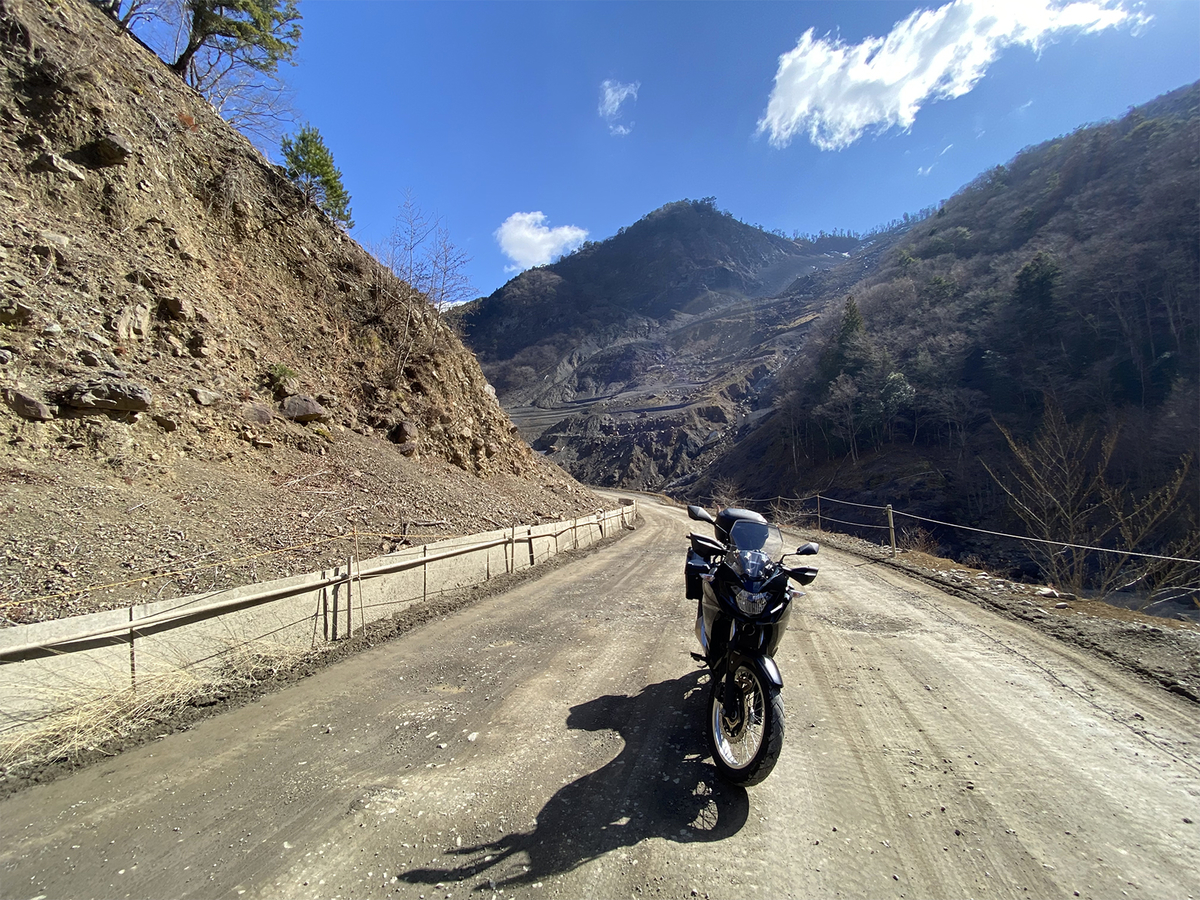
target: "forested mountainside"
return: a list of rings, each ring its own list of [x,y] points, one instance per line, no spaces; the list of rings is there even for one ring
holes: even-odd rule
[[[1190,85],[1106,122],[1042,143],[984,174],[947,201],[935,216],[913,227],[865,277],[850,285],[787,373],[770,417],[749,431],[689,489],[701,497],[718,481],[748,496],[802,495],[818,488],[919,510],[966,524],[983,522],[1035,529],[1008,511],[1022,483],[1054,489],[1053,464],[1070,473],[1055,491],[1064,504],[1079,504],[1071,514],[1040,513],[1047,532],[1056,521],[1060,539],[1129,540],[1139,502],[1169,487],[1178,502],[1143,537],[1145,546],[1168,548],[1194,530],[1198,491],[1194,456],[1200,447],[1200,166],[1200,85]]]
[[[373,534],[354,553],[390,547],[422,532],[463,532],[595,510],[599,499],[532,452],[497,403],[475,359],[431,303],[346,236],[193,90],[93,4],[81,0],[0,0],[0,192],[6,213],[0,220],[0,504],[5,513],[0,610],[5,623],[89,609],[94,596],[70,591],[121,573],[185,568],[193,558],[244,560],[213,573],[214,586],[346,560],[346,548],[329,541],[351,530]],[[104,603],[127,603],[139,584],[158,597],[195,587],[195,577],[165,584],[148,576],[105,594]],[[28,599],[56,594],[49,606]]]

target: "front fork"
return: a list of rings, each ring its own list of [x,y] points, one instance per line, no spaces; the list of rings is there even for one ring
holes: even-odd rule
[[[730,619],[729,632],[725,654],[712,665],[713,679],[717,692],[717,696],[732,724],[739,724],[742,715],[741,690],[736,683],[735,675],[739,668],[744,665],[754,670],[762,682],[771,684],[780,689],[783,685],[781,673],[773,658],[762,650],[763,633],[753,625],[739,629],[737,620]]]

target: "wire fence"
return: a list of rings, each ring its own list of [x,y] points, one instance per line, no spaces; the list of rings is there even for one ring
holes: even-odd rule
[[[897,517],[925,523],[944,528],[956,529],[1016,541],[1027,544],[1031,543],[1143,559],[1190,564],[1200,566],[1200,559],[1149,553],[1131,550],[1117,549],[1018,535],[939,520],[895,509],[890,505],[880,505],[842,500],[819,493],[806,497],[787,497],[781,496],[753,501],[765,505],[782,503],[799,505],[801,514],[815,515],[819,531],[823,527],[823,523],[830,522],[854,528],[888,531],[892,554],[896,553],[895,521]],[[822,505],[827,503],[862,509],[881,511],[887,518],[887,523],[874,523],[841,519],[830,516],[822,511]],[[803,504],[815,504],[811,512],[803,510]]]
[[[164,570],[161,566],[129,572],[127,576],[119,580],[94,583],[57,591],[18,597],[6,597],[0,594],[0,619],[12,621],[10,614],[23,609],[66,598],[80,598],[134,586],[146,587],[157,582],[163,583],[211,571],[228,570],[243,563],[300,553],[340,544],[338,556],[344,558],[361,558],[360,541],[381,540],[393,542],[397,546],[393,552],[435,543],[442,540],[462,536],[454,532],[437,533],[391,532],[360,531],[354,528],[343,534],[327,536],[304,542],[249,554],[213,560],[205,556],[180,561],[182,566]],[[131,602],[138,602],[136,598],[124,597],[111,605],[123,608]],[[518,526],[505,526],[506,531]],[[581,522],[581,517],[570,521],[574,522]]]

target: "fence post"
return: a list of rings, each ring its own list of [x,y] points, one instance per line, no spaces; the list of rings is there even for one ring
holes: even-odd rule
[[[817,505],[817,523],[818,525],[817,530],[819,534],[822,531],[821,518],[821,496],[819,493],[816,495]]]
[[[340,600],[340,585],[336,584],[332,586],[333,588],[333,598],[332,613],[329,619],[331,630],[329,637],[330,642],[337,642],[339,638],[339,625],[338,621]],[[338,570],[335,566],[334,575],[338,575]]]
[[[529,549],[529,558],[531,567],[536,565],[536,560],[534,546],[533,526],[529,526],[527,530],[528,531]]]
[[[346,612],[347,618],[346,639],[352,637],[353,630],[352,625],[353,595],[353,568],[354,556],[349,553],[347,565],[347,578],[346,582],[347,592]]]
[[[886,508],[888,523],[889,535],[891,547],[891,557],[896,557],[896,547],[893,511],[891,504],[887,504]]]
[[[136,667],[135,644],[135,636],[132,624],[134,621],[134,608],[132,604],[129,609],[129,618],[131,625],[129,633],[129,654],[131,685],[131,691],[136,694]]]

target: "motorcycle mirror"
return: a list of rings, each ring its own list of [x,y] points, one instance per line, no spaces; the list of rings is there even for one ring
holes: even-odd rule
[[[811,555],[819,553],[819,544],[815,542],[809,542],[799,547],[796,552],[796,555]]]
[[[817,569],[809,567],[798,567],[787,570],[788,577],[792,578],[802,585],[807,585],[812,583],[815,579],[818,573]]]
[[[689,518],[693,520],[702,521],[715,525],[715,520],[712,515],[702,508],[694,505],[689,505],[687,508]]]

